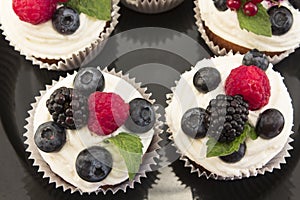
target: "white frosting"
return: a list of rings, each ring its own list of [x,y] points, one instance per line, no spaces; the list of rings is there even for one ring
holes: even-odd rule
[[[61,151],[50,153],[46,153],[38,150],[45,161],[50,167],[52,171],[71,184],[85,192],[91,192],[96,191],[99,186],[106,185],[115,185],[128,179],[128,172],[124,161],[117,148],[110,144],[106,144],[101,141],[109,137],[114,136],[121,132],[129,132],[122,126],[120,127],[109,136],[100,136],[92,133],[86,126],[78,130],[67,130],[66,133],[67,140]],[[93,183],[85,181],[79,177],[76,171],[75,164],[76,159],[79,152],[86,148],[95,145],[103,146],[110,151],[113,157],[113,168],[109,175],[101,182]],[[104,92],[113,92],[121,96],[124,100],[126,102],[138,97],[143,98],[141,94],[130,84],[119,77],[103,72],[106,82]],[[63,86],[68,87],[73,87],[73,80],[76,75],[70,75],[60,81],[50,89],[46,93],[40,100],[37,106],[34,116],[34,132],[37,130],[38,126],[45,122],[53,120],[52,119],[46,107],[46,101],[55,90]],[[152,128],[149,132],[137,135],[141,138],[143,145],[143,153],[145,153],[151,142],[154,132]]]
[[[104,29],[106,25],[106,21],[96,19],[81,13],[80,16],[80,25],[76,32],[70,35],[63,35],[55,31],[52,26],[52,21],[50,20],[44,23],[37,25],[33,25],[20,20],[13,10],[12,5],[12,0],[0,0],[0,14],[3,28],[9,40],[23,53],[30,56],[34,56],[38,58],[60,59],[64,59],[72,57],[72,54],[76,54],[80,51],[82,51],[93,43],[99,38],[100,34]]]
[[[255,34],[246,30],[242,30],[239,25],[236,12],[229,9],[223,12],[216,9],[212,0],[198,0],[198,4],[200,9],[201,18],[205,23],[206,26],[215,34],[228,41],[241,46],[251,49],[256,48],[262,51],[274,52],[278,52],[290,50],[299,47],[300,39],[299,35],[300,33],[300,12],[292,7],[290,3],[286,0],[280,3],[285,6],[292,12],[294,21],[292,26],[290,30],[286,33],[282,35],[278,36],[272,35],[274,36],[268,37],[264,36]],[[266,8],[269,6],[267,2],[263,2],[263,4]]]
[[[125,0],[126,2],[127,3],[133,5],[138,6],[138,0]]]
[[[205,109],[208,105],[210,100],[220,94],[225,93],[224,89],[225,81],[231,70],[241,65],[243,56],[238,55],[234,56],[217,57],[210,60],[205,60],[198,62],[196,66],[190,71],[183,73],[174,91],[172,101],[166,109],[166,120],[172,132],[175,143],[181,153],[205,168],[211,172],[224,177],[242,176],[249,176],[250,171],[254,172],[258,169],[262,167],[281,151],[289,137],[293,124],[293,110],[290,96],[283,82],[283,79],[279,73],[274,71],[271,64],[266,72],[270,82],[271,88],[271,95],[268,104],[259,110],[255,111],[250,111],[249,116],[249,122],[254,126],[260,113],[269,108],[276,108],[282,113],[285,119],[285,124],[281,133],[274,138],[267,140],[259,138],[255,140],[247,139],[246,143],[247,149],[244,157],[238,162],[232,164],[226,163],[217,157],[207,158],[206,153],[207,145],[206,147],[207,137],[200,139],[193,139],[184,134],[181,128],[181,119],[184,113],[189,109],[195,107],[201,107]],[[217,68],[221,74],[222,81],[216,89],[206,94],[201,93],[194,88],[193,83],[193,76],[200,68],[206,66],[213,66]]]

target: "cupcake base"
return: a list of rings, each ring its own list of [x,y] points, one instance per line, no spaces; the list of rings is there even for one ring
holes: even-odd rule
[[[38,104],[40,100],[46,93],[50,89],[57,83],[55,80],[50,86],[48,85],[46,86],[46,90],[40,92],[40,96],[35,98],[36,102],[31,105],[32,109],[28,112],[29,116],[26,120],[28,124],[24,127],[27,131],[23,134],[26,139],[24,143],[28,146],[26,151],[30,153],[29,159],[33,159],[33,166],[39,166],[38,172],[44,172],[43,178],[49,178],[49,183],[55,183],[55,188],[62,187],[63,191],[70,190],[71,193],[78,192],[81,194],[86,193],[90,194],[93,193],[106,193],[110,190],[113,194],[120,190],[126,192],[127,188],[134,188],[135,181],[136,182],[140,183],[142,177],[147,177],[146,172],[152,171],[152,165],[158,165],[155,159],[159,159],[159,155],[157,151],[160,148],[158,143],[161,141],[160,135],[162,131],[161,129],[162,123],[159,119],[161,117],[158,113],[156,116],[156,122],[153,128],[154,132],[151,142],[143,156],[143,161],[133,181],[128,180],[128,179],[123,182],[119,183],[115,185],[103,185],[99,187],[96,191],[89,192],[81,190],[80,188],[76,187],[63,179],[57,174],[52,171],[49,165],[45,162],[36,145],[34,141],[34,117]],[[150,99],[150,94],[145,93],[146,88],[141,88],[141,84],[134,81],[134,79],[130,79],[128,75],[124,76],[121,72],[109,71],[105,68],[103,72],[111,74],[121,78],[129,83],[137,90],[141,93],[144,98],[153,103],[155,102]],[[62,80],[65,78],[61,78],[58,82]]]
[[[127,0],[121,0],[122,4],[128,8],[133,10],[137,12],[149,14],[156,14],[168,11],[174,8],[183,2],[183,0],[138,0],[131,2],[130,2]]]
[[[198,0],[194,1],[195,6],[194,10],[195,14],[194,16],[196,20],[196,24],[201,35],[201,36],[210,49],[215,55],[219,55],[220,56],[228,54],[230,52],[234,53],[234,54],[238,53],[243,54],[247,53],[250,49],[243,47],[223,39],[215,34],[207,27],[206,27],[204,22],[201,18],[200,10]],[[273,64],[275,64],[279,62],[295,51],[295,49],[291,49],[283,52],[264,52],[268,57],[269,61]]]
[[[287,152],[293,148],[290,144],[293,140],[291,137],[293,124],[293,111],[290,97],[280,75],[272,69],[268,69],[267,74],[274,86],[271,93],[275,94],[270,100],[270,103],[260,111],[254,111],[250,113],[251,117],[249,121],[255,124],[257,118],[260,113],[269,108],[275,108],[283,111],[285,118],[285,129],[280,136],[272,140],[264,140],[258,136],[256,141],[249,139],[245,159],[233,164],[223,162],[216,157],[206,158],[206,147],[207,137],[197,140],[192,139],[183,132],[180,124],[182,115],[189,109],[196,107],[206,108],[209,101],[218,94],[223,94],[224,90],[222,86],[224,85],[224,81],[230,72],[231,68],[225,69],[223,65],[227,66],[231,63],[234,63],[233,68],[241,63],[243,56],[230,53],[228,56],[213,58],[209,60],[205,60],[201,61],[194,67],[182,74],[181,79],[176,83],[176,87],[171,89],[173,93],[167,95],[166,121],[169,128],[167,132],[171,134],[170,138],[173,142],[174,147],[178,149],[177,152],[182,156],[179,158],[185,162],[185,167],[191,168],[191,173],[196,172],[199,177],[202,176],[219,180],[234,180],[271,172],[275,169],[280,169],[282,164],[286,163],[285,159],[291,155]],[[219,87],[214,90],[209,94],[200,94],[193,86],[192,78],[199,68],[207,66],[215,66],[220,70],[222,80]],[[287,98],[280,103],[276,101],[276,92],[279,87],[282,93],[278,94],[282,98]],[[234,57],[230,60],[226,60],[231,58],[229,57]],[[263,150],[265,153],[260,154]],[[192,100],[193,96],[195,100]]]
[[[38,65],[41,69],[45,68],[49,70],[66,71],[79,68],[85,60],[87,56],[91,54],[95,51],[96,47],[104,43],[106,39],[108,39],[110,35],[113,31],[118,23],[118,19],[120,15],[118,12],[120,8],[118,5],[121,0],[112,0],[112,5],[111,20],[107,22],[105,27],[103,31],[99,34],[99,38],[94,41],[90,44],[89,44],[83,49],[75,53],[71,56],[67,58],[56,59],[48,58],[43,58],[35,56],[23,51],[21,46],[11,40],[10,36],[5,32],[5,28],[0,24],[0,29],[2,29],[6,40],[9,41],[9,44],[14,47],[15,50],[20,52],[21,55],[25,56],[25,59],[32,61],[33,65]]]

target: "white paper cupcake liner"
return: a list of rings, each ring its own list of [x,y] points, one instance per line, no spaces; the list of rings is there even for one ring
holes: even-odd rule
[[[32,61],[33,65],[38,65],[41,69],[45,68],[49,70],[65,71],[79,68],[84,61],[87,56],[93,52],[95,48],[103,43],[108,38],[115,28],[115,27],[118,23],[118,19],[120,15],[119,12],[120,7],[118,5],[120,1],[121,0],[112,0],[112,4],[111,20],[108,27],[107,25],[104,30],[100,33],[99,38],[92,43],[87,45],[87,47],[83,50],[78,52],[74,52],[74,54],[69,58],[60,60],[56,63],[54,64],[50,64],[46,62],[44,62],[40,59],[37,58],[33,55],[31,55],[23,51],[21,46],[20,46],[13,41],[11,40],[10,36],[5,33],[5,30],[1,24],[0,25],[0,29],[4,30],[3,31],[3,34],[11,46],[13,46],[16,51],[20,52],[21,55],[25,56],[25,59]]]
[[[131,9],[138,12],[150,14],[155,14],[165,12],[170,10],[174,8],[183,2],[185,0],[121,0],[122,4],[123,4],[130,9]]]
[[[44,161],[34,141],[34,129],[33,125],[34,119],[34,114],[38,104],[43,95],[52,88],[55,84],[64,79],[63,77],[60,77],[59,81],[53,81],[52,85],[46,85],[46,90],[40,91],[40,96],[34,98],[37,100],[31,104],[32,109],[28,113],[30,117],[26,118],[27,124],[25,127],[26,131],[24,134],[25,140],[24,144],[28,145],[26,152],[30,153],[29,159],[33,159],[33,166],[38,166],[38,172],[43,172],[43,178],[49,178],[49,183],[55,183],[55,188],[62,187],[63,191],[70,190],[71,193],[78,192],[81,194],[86,193],[90,194],[95,193],[102,193],[106,194],[109,190],[114,194],[120,190],[126,192],[127,188],[134,188],[134,183],[141,183],[141,178],[147,177],[146,172],[152,171],[151,166],[156,165],[158,161],[154,160],[159,158],[158,150],[160,147],[158,143],[161,141],[160,135],[162,132],[161,126],[164,124],[159,120],[161,115],[156,112],[156,121],[154,125],[154,132],[152,140],[146,152],[143,156],[143,160],[139,170],[134,179],[135,180],[129,181],[129,179],[124,182],[116,184],[116,185],[100,187],[98,190],[91,192],[86,192],[72,185],[64,180],[58,175],[53,172],[50,168],[48,164]],[[103,71],[121,78],[129,83],[141,93],[145,99],[154,104],[155,100],[150,99],[151,95],[146,93],[147,88],[141,88],[141,83],[136,83],[134,79],[129,78],[129,75],[123,75],[122,72],[114,72],[116,70],[108,71],[106,67]]]
[[[292,130],[288,138],[285,142],[285,144],[281,151],[262,167],[261,168],[249,170],[248,173],[244,173],[240,176],[225,177],[211,172],[207,169],[206,169],[199,164],[193,161],[184,154],[176,145],[172,132],[172,126],[171,128],[166,121],[165,124],[167,127],[167,128],[166,132],[170,134],[169,138],[172,142],[172,147],[173,145],[176,149],[176,153],[180,155],[179,159],[183,161],[184,161],[184,167],[190,168],[190,172],[193,173],[197,173],[198,177],[206,177],[207,179],[211,178],[217,180],[235,180],[257,176],[258,174],[263,175],[267,172],[273,172],[275,168],[276,169],[281,169],[281,165],[286,163],[286,158],[290,157],[289,151],[293,149],[293,147],[289,144],[294,141],[291,137],[293,133],[293,131]],[[166,94],[166,101],[167,105],[166,109],[167,109],[172,101],[172,100],[174,96],[175,89],[178,84],[178,81],[175,81],[176,86],[172,87],[171,89],[172,93]],[[236,55],[231,52],[225,56],[231,56]],[[190,69],[182,73],[185,73],[193,69],[193,65]]]
[[[210,39],[206,33],[205,29],[204,28],[203,22],[201,18],[200,10],[198,2],[198,0],[195,0],[194,2],[195,6],[194,10],[195,14],[196,24],[198,26],[198,30],[200,33],[202,38],[208,46],[213,53],[220,56],[225,55],[230,52],[234,52],[231,50],[229,50],[229,51],[224,48],[222,48],[215,43],[211,40]],[[280,62],[282,60],[287,57],[292,53],[295,52],[295,49],[291,49],[284,52],[279,55],[271,56],[267,56],[269,60],[272,64],[276,64]],[[235,52],[238,53],[240,52]]]

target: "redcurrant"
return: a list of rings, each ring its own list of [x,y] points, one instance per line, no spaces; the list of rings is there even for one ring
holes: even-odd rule
[[[257,14],[258,10],[258,9],[257,5],[250,1],[248,2],[246,2],[243,7],[243,11],[244,13],[245,14],[249,16],[253,16]]]
[[[241,0],[227,0],[227,2],[226,3],[228,8],[232,10],[238,10],[241,6]]]
[[[261,3],[263,0],[251,0],[251,2],[253,2],[255,4]]]

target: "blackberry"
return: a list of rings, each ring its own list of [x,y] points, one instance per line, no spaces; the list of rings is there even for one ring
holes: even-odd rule
[[[80,128],[87,124],[88,117],[88,113],[87,98],[71,88],[61,87],[54,91],[49,98],[46,103],[49,112],[52,116],[53,120],[65,128],[72,129]]]
[[[248,109],[248,104],[244,101],[242,96],[238,95],[232,96],[227,95],[219,94],[216,98],[211,100],[206,110],[207,115],[206,116],[206,124],[208,132],[207,135],[214,138],[220,142],[225,142],[229,143],[233,141],[236,137],[240,136],[243,131],[245,123],[248,119],[249,110]]]

